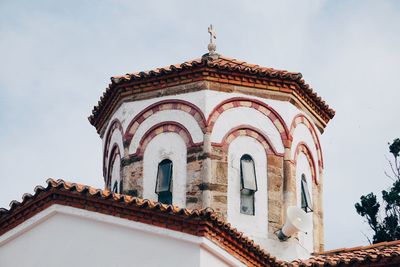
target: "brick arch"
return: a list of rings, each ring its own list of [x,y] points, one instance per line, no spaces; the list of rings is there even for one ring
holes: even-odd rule
[[[289,131],[286,124],[282,118],[273,108],[261,101],[255,99],[251,99],[242,97],[234,97],[226,100],[217,105],[210,114],[207,120],[207,132],[211,133],[216,122],[219,116],[225,111],[233,108],[242,107],[252,108],[257,110],[270,119],[280,134],[284,147],[290,147]]]
[[[240,136],[245,136],[250,137],[255,139],[262,144],[266,152],[266,154],[270,155],[271,154],[283,157],[283,153],[278,153],[272,143],[269,139],[268,136],[258,129],[252,126],[248,125],[241,125],[239,126],[231,129],[223,138],[221,143],[212,143],[212,146],[215,146],[222,147],[227,150],[229,146],[230,143],[235,139]]]
[[[162,133],[167,133],[171,132],[176,133],[181,136],[188,148],[196,146],[201,146],[203,143],[194,143],[190,133],[189,132],[186,127],[179,123],[172,121],[166,121],[157,124],[150,128],[143,136],[140,141],[135,153],[133,154],[142,156],[149,142],[156,136]]]
[[[105,164],[108,158],[110,146],[109,147],[110,143],[113,132],[118,129],[121,133],[122,138],[124,135],[123,128],[121,123],[116,117],[110,124],[110,126],[106,134],[106,139],[104,147],[103,156],[103,176],[106,177],[106,172],[107,172],[106,168],[106,164]],[[122,145],[123,144],[123,140],[121,140]]]
[[[159,101],[147,107],[134,117],[128,126],[124,136],[124,140],[129,143],[132,139],[137,130],[142,122],[152,115],[160,111],[167,110],[180,110],[189,114],[197,121],[199,125],[201,130],[205,133],[206,125],[206,121],[203,112],[195,105],[187,101],[175,99],[169,99],[167,100]]]
[[[110,182],[111,182],[111,167],[110,167],[113,162],[116,158],[118,156],[120,157],[120,161],[122,159],[119,147],[117,143],[114,143],[112,147],[110,155],[111,155],[110,158],[108,162],[108,167],[107,174],[105,178],[105,183],[107,188],[108,187]]]
[[[293,161],[296,167],[297,163],[297,159],[300,153],[303,153],[306,157],[309,163],[312,176],[312,181],[313,179],[314,183],[318,185],[318,182],[316,172],[315,162],[312,154],[310,149],[307,145],[307,144],[303,142],[299,142],[296,148],[293,160]]]
[[[298,124],[304,124],[309,130],[313,139],[315,147],[317,152],[319,173],[322,174],[323,166],[323,158],[322,151],[319,139],[314,126],[308,118],[302,114],[297,114],[294,118],[291,124],[290,131],[290,140],[293,140],[293,135]]]

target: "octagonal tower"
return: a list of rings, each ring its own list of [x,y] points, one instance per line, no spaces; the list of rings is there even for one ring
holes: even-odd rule
[[[323,221],[322,198],[323,160],[320,137],[329,120],[334,117],[334,111],[303,81],[302,74],[262,67],[213,53],[204,55],[200,58],[164,68],[112,77],[111,82],[89,119],[103,140],[103,173],[106,188],[117,192],[150,199],[191,209],[211,207],[228,221],[278,258],[287,259],[306,256],[310,253],[323,250]],[[298,234],[298,240],[293,238],[286,242],[279,241],[275,233],[281,228],[285,220],[287,207],[294,205],[303,208],[314,223],[311,232]]]

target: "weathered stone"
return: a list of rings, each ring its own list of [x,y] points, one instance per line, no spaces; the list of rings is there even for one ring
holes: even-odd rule
[[[223,204],[227,204],[227,196],[225,195],[216,195],[214,196],[213,197],[213,201]]]

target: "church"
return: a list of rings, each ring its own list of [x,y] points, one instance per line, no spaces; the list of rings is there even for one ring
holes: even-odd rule
[[[49,179],[46,187],[37,186],[32,194],[24,194],[21,201],[11,201],[9,209],[0,208],[0,266],[219,266],[400,266],[400,242],[381,243],[363,247],[324,251],[324,225],[323,196],[324,162],[320,138],[335,112],[298,73],[251,64],[221,55],[216,51],[215,32],[210,25],[210,41],[207,53],[196,59],[162,68],[112,77],[111,82],[88,118],[103,142],[103,189],[61,180]]]

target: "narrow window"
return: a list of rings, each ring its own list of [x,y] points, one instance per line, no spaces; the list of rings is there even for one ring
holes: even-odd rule
[[[255,215],[254,198],[255,193],[257,190],[257,185],[255,167],[253,159],[248,155],[246,154],[241,157],[240,162],[241,187],[241,197],[240,212],[244,214],[251,215]]]
[[[112,192],[117,193],[121,193],[121,184],[122,186],[121,180],[121,176],[120,169],[121,171],[120,164],[120,159],[119,154],[114,154],[113,156],[113,160],[110,169],[110,178],[109,187]]]
[[[173,167],[172,161],[168,159],[164,159],[159,163],[157,176],[156,187],[155,191],[158,195],[158,201],[165,204],[172,204],[172,194],[171,190],[172,176],[172,165]]]
[[[301,180],[301,208],[305,210],[307,212],[313,212],[312,205],[312,203],[305,175],[303,174],[302,173]]]
[[[113,187],[112,188],[112,192],[117,193],[118,193],[118,181],[114,181]]]

